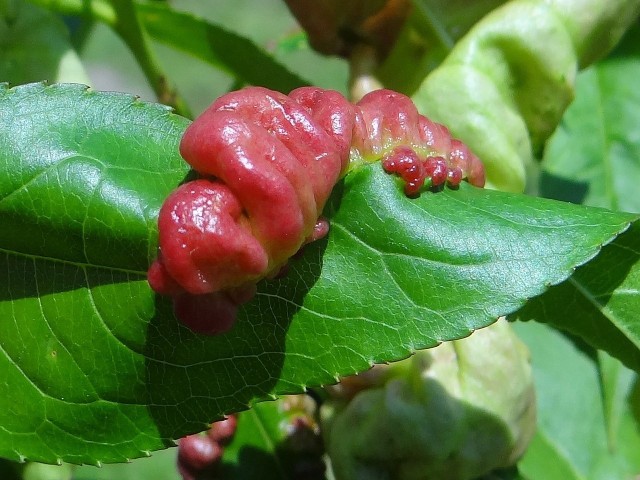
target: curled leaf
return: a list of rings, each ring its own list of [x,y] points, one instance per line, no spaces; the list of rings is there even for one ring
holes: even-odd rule
[[[451,126],[453,133],[467,143],[487,166],[487,186],[508,191],[524,190],[526,169],[558,124],[563,113],[573,97],[576,70],[608,52],[635,18],[640,10],[640,0],[617,0],[605,3],[594,0],[569,1],[563,0],[545,1],[517,0],[495,10],[481,21],[459,42],[441,66],[424,81],[414,98],[423,112],[438,121]]]

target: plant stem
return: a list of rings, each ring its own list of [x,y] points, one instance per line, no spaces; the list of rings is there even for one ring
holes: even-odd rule
[[[187,117],[191,117],[190,110],[185,101],[170,84],[151,47],[150,41],[144,28],[139,20],[135,6],[131,0],[109,0],[116,13],[116,18],[113,27],[129,47],[154,91],[160,102],[173,107],[177,113]]]
[[[374,73],[378,65],[376,50],[373,47],[363,44],[355,46],[349,60],[349,84],[350,100],[357,103],[363,96],[372,91],[383,88],[382,84],[376,77]]]

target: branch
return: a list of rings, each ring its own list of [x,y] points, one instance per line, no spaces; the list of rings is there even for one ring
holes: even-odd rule
[[[116,14],[115,22],[112,26],[129,47],[139,64],[144,74],[154,91],[159,101],[164,104],[172,106],[178,114],[191,118],[189,107],[173,86],[171,86],[164,72],[153,51],[147,34],[138,17],[136,8],[131,0],[109,0]]]

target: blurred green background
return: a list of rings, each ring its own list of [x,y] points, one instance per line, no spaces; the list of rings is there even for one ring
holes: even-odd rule
[[[281,0],[219,0],[213,1],[191,0],[175,0],[171,2],[173,8],[194,14],[254,41],[257,45],[274,54],[277,60],[313,84],[325,88],[331,88],[346,93],[348,66],[344,60],[320,56],[311,50],[297,23]],[[99,90],[112,90],[133,93],[146,100],[155,101],[155,97],[132,55],[118,36],[105,25],[95,25],[81,52],[81,57],[93,87]],[[194,115],[199,113],[218,96],[236,87],[232,77],[183,53],[154,42],[154,48],[166,72],[170,74],[178,89],[190,106]]]

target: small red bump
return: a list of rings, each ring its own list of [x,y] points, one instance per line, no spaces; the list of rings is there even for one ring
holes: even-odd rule
[[[224,445],[229,443],[235,434],[237,427],[237,418],[235,415],[231,415],[220,421],[213,423],[208,433],[209,437],[214,441]]]
[[[469,161],[469,165],[468,180],[470,184],[480,188],[484,187],[485,183],[485,171],[484,166],[477,156],[470,154]]]
[[[432,186],[439,186],[445,183],[447,179],[448,169],[446,162],[443,157],[427,157],[424,163],[427,176],[431,178]]]
[[[382,165],[385,171],[399,175],[405,183],[404,191],[406,195],[412,196],[418,193],[422,187],[427,176],[425,170],[425,166],[413,149],[405,146],[400,146],[393,149],[383,160]]]
[[[311,234],[306,238],[304,243],[307,244],[319,240],[323,238],[328,234],[329,230],[329,221],[325,218],[319,217],[317,221]]]
[[[459,166],[458,168],[457,166],[452,168],[448,171],[447,179],[447,183],[452,187],[457,187],[460,183],[462,181],[463,175],[462,171]]]
[[[185,291],[175,280],[174,280],[165,267],[159,255],[158,259],[152,263],[148,271],[148,282],[151,288],[156,292],[163,295],[169,295],[174,296]]]
[[[197,434],[190,435],[180,439],[178,449],[178,461],[184,465],[190,470],[203,470],[219,460],[222,456],[222,450],[221,446],[206,435]]]

